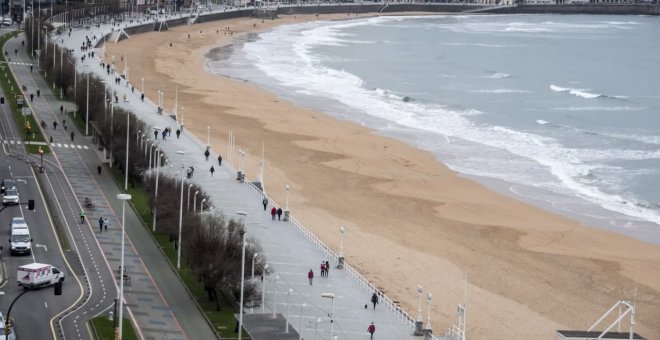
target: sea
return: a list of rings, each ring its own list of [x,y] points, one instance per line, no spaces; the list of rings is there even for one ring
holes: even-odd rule
[[[580,221],[586,226],[610,230],[654,244],[660,244],[660,51],[660,17],[587,15],[434,15],[430,16],[392,16],[333,21],[321,21],[281,26],[267,32],[238,37],[232,45],[212,49],[207,54],[207,69],[213,73],[250,82],[267,89],[284,99],[373,129],[376,133],[398,139],[430,152],[454,171],[480,182],[496,191]]]

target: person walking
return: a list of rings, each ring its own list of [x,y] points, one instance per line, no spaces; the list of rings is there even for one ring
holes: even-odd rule
[[[79,214],[80,216],[81,222],[80,222],[81,224],[85,222],[85,211],[82,209],[81,209]]]
[[[210,154],[208,147],[204,153],[204,155],[206,159],[207,162]]]
[[[176,136],[178,140],[180,138],[181,130],[179,129],[176,130]]]
[[[106,216],[104,219],[104,227],[105,231],[107,231],[109,224],[108,218]]]
[[[329,267],[329,261],[326,261],[325,264],[326,264],[325,267],[325,272],[326,270],[325,276],[328,277],[330,265]]]
[[[102,169],[102,165],[101,164],[97,165],[98,176],[99,175],[101,175]]]
[[[154,137],[157,141],[158,137],[158,130],[155,130],[154,133]]]
[[[55,120],[53,123],[53,128],[55,131],[57,127],[57,123]]]
[[[100,217],[99,219],[99,223],[100,233],[104,232],[103,231],[104,222],[103,217]]]
[[[371,323],[368,328],[367,330],[369,334],[370,332],[370,339],[373,339],[373,335],[374,335],[376,329],[375,328],[374,322],[371,322]]]
[[[379,300],[378,296],[376,292],[374,292],[371,298],[371,301],[373,305],[373,306],[374,311],[377,303],[378,305]]]
[[[145,96],[143,92],[141,95],[141,101],[144,102],[144,101]]]
[[[37,89],[37,97],[40,97],[40,91],[41,90]]]
[[[276,207],[272,207],[271,212],[272,220],[275,220],[275,217],[277,213],[277,211]]]
[[[210,172],[213,177],[215,170],[213,166],[212,166],[211,165]]]
[[[283,212],[281,208],[281,207],[277,209],[277,212],[278,220],[281,220],[281,216]]]
[[[222,162],[222,157],[220,154],[218,157],[218,165],[221,166]]]
[[[320,265],[320,269],[321,277],[324,277],[325,275],[325,263],[323,260]]]
[[[310,286],[314,284],[313,283],[314,273],[312,269],[310,269],[308,273],[308,277],[309,283]]]
[[[70,133],[71,139],[72,143],[74,141],[75,133],[73,131]]]
[[[268,200],[264,195],[263,201],[262,199],[263,208],[264,206],[264,211],[266,211],[267,210]]]

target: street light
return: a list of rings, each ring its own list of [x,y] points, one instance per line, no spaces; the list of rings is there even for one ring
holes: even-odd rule
[[[285,186],[286,192],[286,201],[285,210],[288,211],[289,209],[289,199],[290,187],[288,184]]]
[[[265,283],[265,279],[266,271],[269,266],[270,265],[266,264],[265,265],[262,272],[262,314],[265,313],[265,288],[266,284]]]
[[[303,303],[300,308],[299,327],[299,340],[302,340],[303,326],[302,321],[303,323],[303,309],[307,306],[305,305],[307,304]]]
[[[289,332],[289,299],[290,295],[293,291],[294,290],[290,288],[287,293],[286,308],[285,330],[285,334]]]
[[[418,298],[418,315],[415,324],[415,328],[414,335],[419,336],[423,335],[423,327],[422,308],[422,304],[423,290],[422,286],[417,286]]]
[[[431,308],[432,294],[428,292],[427,297],[428,306],[427,317],[427,323],[425,332],[428,334],[432,334],[431,319]]]
[[[343,249],[343,244],[345,229],[343,226],[340,226],[340,251],[338,259],[337,267],[338,269],[342,269],[344,267],[344,263],[345,259]]]
[[[274,302],[273,314],[272,317],[275,318],[276,318],[277,300],[277,288],[276,283],[277,285],[277,280],[279,279],[279,275],[276,275],[274,279],[273,286],[274,286],[273,290]]]
[[[190,192],[191,189],[193,185],[192,183],[190,184],[189,184],[187,192],[187,203],[186,207],[187,209],[185,210],[189,211]]]
[[[127,127],[126,138],[126,146],[125,167],[125,191],[127,191],[128,181],[129,171],[128,173],[129,157],[129,150],[130,124],[130,114],[126,113],[127,122],[126,129]]]
[[[254,279],[254,270],[255,260],[258,256],[258,253],[255,253],[252,258],[251,273],[251,279]]]
[[[206,198],[202,199],[202,200],[200,204],[200,214],[203,210],[203,207],[204,203],[206,200]]]
[[[125,203],[133,197],[129,194],[117,194],[116,198],[122,201],[122,232],[121,255],[121,261],[119,277],[120,282],[119,295],[119,312],[118,335],[120,340],[122,339],[123,321],[123,295],[124,283],[125,261],[124,263],[125,247]]]
[[[245,253],[246,243],[244,240],[244,236],[246,232],[245,225],[246,225],[247,213],[244,211],[237,211],[236,214],[240,216],[242,220],[242,225],[239,231],[241,238],[242,245],[241,266],[241,280],[240,295],[239,318],[239,328],[238,339],[241,340],[242,336],[243,314],[244,290],[244,282],[245,260]]]
[[[89,134],[89,89],[89,78],[90,74],[88,71],[87,76],[87,87],[86,110],[86,117],[85,121],[86,125],[85,130],[85,135],[88,136]]]
[[[185,168],[182,164],[181,188],[180,204],[180,208],[179,229],[177,248],[177,270],[180,270],[181,250],[182,227],[183,199],[183,188],[185,177]],[[185,155],[185,151],[177,151],[177,154],[181,155]]]
[[[197,212],[196,211],[196,198],[199,192],[200,191],[195,191],[194,195],[193,204],[193,213]]]
[[[333,311],[335,294],[331,293],[323,293],[322,292],[321,297],[326,298],[330,298],[331,300],[331,309],[329,314],[330,320],[330,339],[332,339],[333,335],[333,324],[334,326],[333,319]]]
[[[322,321],[321,318],[318,318],[315,322],[315,328],[314,326],[315,331],[314,336],[314,340],[318,339],[317,338],[317,327],[318,323],[320,323]]]
[[[162,156],[159,146],[156,148],[157,152],[157,160],[158,158],[156,169],[156,180],[154,196],[154,207],[152,225],[152,231],[155,232],[156,230],[157,217],[158,197],[158,190],[159,172],[161,160],[161,156]]]
[[[137,146],[140,140],[141,134],[142,136],[141,130],[138,130],[137,134],[136,135],[136,146]]]

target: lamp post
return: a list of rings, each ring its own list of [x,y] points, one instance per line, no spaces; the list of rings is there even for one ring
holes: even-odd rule
[[[326,298],[330,298],[331,300],[331,308],[329,316],[330,318],[330,339],[334,338],[333,337],[333,324],[334,326],[333,317],[333,311],[335,294],[331,293],[323,293],[322,292],[321,297]]]
[[[318,318],[315,322],[315,328],[314,326],[315,331],[314,336],[314,340],[318,339],[317,338],[317,329],[318,323],[320,323],[322,321],[321,318]]]
[[[127,118],[126,133],[126,151],[125,160],[125,185],[124,190],[127,191],[128,183],[129,171],[128,173],[129,163],[129,148],[130,126],[130,114],[126,113]]]
[[[262,282],[262,314],[265,313],[265,288],[266,284],[265,283],[265,279],[266,271],[269,266],[270,265],[266,264],[263,269],[262,276],[263,277]]]
[[[158,197],[158,192],[159,172],[161,160],[161,151],[159,147],[159,145],[156,149],[157,151],[157,155],[156,176],[156,181],[154,195],[154,207],[152,225],[152,231],[155,232],[156,230],[157,217]]]
[[[276,283],[277,285],[277,280],[279,279],[279,275],[276,275],[273,282],[273,287],[274,305],[272,317],[275,318],[276,318],[277,300],[277,288]]]
[[[157,148],[158,146],[159,145],[154,142],[149,147],[149,169],[153,168],[152,167],[153,153],[154,148]]]
[[[142,136],[141,130],[138,130],[138,131],[136,135],[136,147],[140,141],[141,134]]]
[[[244,211],[238,211],[236,214],[240,216],[242,220],[242,225],[239,231],[241,238],[242,245],[241,266],[241,279],[240,296],[239,317],[239,321],[238,340],[242,339],[243,312],[244,294],[244,282],[245,260],[245,253],[246,243],[244,239],[246,231],[245,227],[246,225],[247,213]]]
[[[180,205],[179,231],[178,235],[177,260],[177,270],[180,270],[181,251],[182,245],[181,246],[182,231],[182,224],[183,202],[183,197],[185,174],[185,168],[182,164],[181,188]],[[185,151],[177,151],[177,154],[185,155]]]
[[[415,328],[414,335],[418,336],[422,336],[424,332],[423,331],[423,327],[422,308],[422,304],[423,290],[422,286],[417,286],[418,298],[418,315],[415,324]]]
[[[303,303],[300,308],[299,327],[299,340],[302,340],[303,326],[302,321],[303,323],[303,309],[307,306],[305,305],[307,304]]]
[[[286,308],[285,328],[285,333],[289,333],[289,299],[290,295],[293,291],[294,290],[290,288],[287,293]]]
[[[198,189],[197,192],[196,190],[194,194],[193,197],[194,195],[193,204],[193,213],[196,212],[196,200],[197,196],[199,193]]]
[[[43,172],[43,158],[44,150],[43,150],[40,145],[38,151],[40,155],[40,167],[39,169],[42,174]]]
[[[193,185],[192,183],[190,184],[189,184],[187,192],[187,200],[186,209],[187,207],[186,211],[189,211],[190,192],[191,189]]]
[[[124,279],[125,265],[124,261],[125,249],[125,207],[126,201],[130,200],[133,197],[129,194],[117,194],[116,198],[122,201],[122,232],[121,255],[121,263],[119,273],[120,288],[119,289],[119,309],[118,316],[119,320],[118,325],[118,334],[119,340],[123,339],[122,338],[123,322],[123,298]]]
[[[200,214],[203,210],[203,207],[204,203],[206,200],[206,198],[202,199],[202,200],[200,204]]]
[[[284,216],[284,221],[288,221],[289,217],[289,199],[290,191],[290,187],[288,184],[285,186],[286,192],[286,202]]]
[[[85,133],[86,136],[89,135],[89,78],[90,74],[88,71],[87,76],[87,87],[86,91],[87,96],[86,101],[86,106]]]
[[[431,308],[432,294],[430,293],[428,293],[426,298],[428,303],[427,318],[427,322],[425,332],[425,334],[429,335],[432,334],[431,317]]]
[[[343,226],[340,226],[340,251],[338,259],[337,267],[338,269],[342,269],[344,267],[344,263],[345,259],[343,249],[343,244],[345,229]]]
[[[254,274],[255,260],[258,256],[258,253],[255,253],[252,257],[251,274],[251,279],[254,279]]]

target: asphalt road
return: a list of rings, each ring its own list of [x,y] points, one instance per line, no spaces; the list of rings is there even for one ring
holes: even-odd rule
[[[91,339],[92,337],[87,321],[97,315],[103,314],[113,305],[117,294],[113,274],[105,261],[99,245],[89,224],[80,224],[78,214],[81,208],[67,176],[76,175],[69,173],[65,174],[62,169],[61,159],[76,150],[70,149],[60,149],[54,154],[49,154],[44,157],[44,173],[40,174],[42,189],[55,223],[58,227],[60,237],[64,238],[67,248],[64,252],[68,265],[65,270],[71,279],[66,281],[69,286],[77,285],[78,289],[74,299],[68,299],[69,303],[47,318],[54,317],[48,329],[54,329],[56,338],[79,339]],[[26,86],[26,93],[34,93],[38,88],[42,89],[41,97],[36,97],[30,104],[34,112],[38,113],[40,117],[55,115],[51,102],[52,96],[45,81],[35,73],[31,73],[29,65],[14,65],[12,68],[21,86]],[[19,39],[12,39],[5,45],[11,56],[16,49],[23,60],[29,60],[25,54],[25,49],[21,47]],[[50,131],[49,125],[46,129],[49,136],[55,136],[56,140],[66,138],[67,133],[61,129],[56,131]],[[43,339],[46,337],[27,337],[33,339]],[[74,276],[80,278],[75,281]]]
[[[10,315],[15,322],[15,331],[18,339],[44,339],[53,338],[55,333],[51,327],[51,318],[73,304],[81,296],[81,287],[73,276],[64,259],[64,254],[60,248],[52,221],[46,209],[46,201],[42,195],[36,178],[39,170],[29,163],[38,164],[39,159],[35,156],[26,154],[24,146],[10,143],[20,139],[18,131],[7,105],[1,105],[0,110],[0,132],[3,142],[0,158],[0,179],[13,178],[16,183],[21,203],[34,198],[37,208],[33,211],[28,211],[26,205],[9,206],[0,213],[0,236],[0,244],[3,248],[2,260],[6,274],[6,281],[0,290],[6,294],[0,298],[0,310],[6,316],[10,303],[24,290],[18,287],[16,275],[17,267],[24,264],[35,262],[52,264],[66,273],[62,296],[55,296],[53,288],[47,288],[31,291],[22,296],[15,304]],[[12,256],[9,251],[9,224],[12,218],[18,216],[24,217],[29,226],[32,239],[32,254]]]

